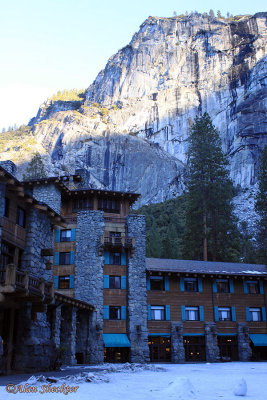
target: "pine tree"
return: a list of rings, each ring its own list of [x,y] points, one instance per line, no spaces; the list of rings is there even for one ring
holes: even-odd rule
[[[214,18],[215,16],[214,12],[211,8],[209,12],[210,17]]]
[[[262,263],[267,264],[267,147],[266,145],[262,153],[260,165],[258,178],[259,182],[259,191],[256,197],[256,203],[255,207],[258,214],[260,218],[258,229],[257,241],[258,247],[258,262]]]
[[[240,236],[237,227],[237,222],[233,214],[233,209],[231,203],[233,196],[233,185],[229,177],[229,173],[227,169],[228,162],[221,149],[221,143],[218,132],[213,125],[209,115],[206,113],[201,117],[196,117],[193,125],[190,131],[189,140],[188,163],[189,168],[188,189],[186,219],[186,229],[184,245],[184,257],[191,259],[195,259],[229,261],[239,261],[240,247]]]
[[[46,176],[46,174],[44,164],[40,155],[37,151],[28,165],[25,176],[24,174],[23,176],[23,180],[27,180],[45,178]]]

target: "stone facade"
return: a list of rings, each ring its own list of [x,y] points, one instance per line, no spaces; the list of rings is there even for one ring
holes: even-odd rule
[[[41,277],[48,281],[52,281],[52,270],[46,270],[46,263],[50,261],[50,256],[41,256],[41,249],[53,248],[54,236],[53,229],[50,222],[48,218],[45,214],[41,214],[37,209],[30,209],[27,214],[26,221],[26,228],[27,232],[26,241],[26,245],[24,253],[22,258],[23,264],[27,269],[28,272],[33,274],[37,277],[41,278]]]
[[[218,345],[217,340],[217,334],[216,323],[210,322],[206,322],[205,325],[205,334],[206,354],[206,361],[209,362],[215,362],[220,360],[220,354]]]
[[[100,246],[101,238],[104,234],[104,211],[95,211],[87,210],[77,212],[76,245],[75,278],[74,292],[77,299],[85,301],[95,305],[95,316],[91,315],[90,320],[90,333],[88,343],[88,350],[91,362],[103,362],[104,358],[104,345],[102,336],[103,330],[103,270],[104,258],[100,252]]]
[[[239,360],[242,361],[248,361],[250,360],[252,355],[252,351],[249,342],[249,329],[247,323],[238,323],[238,346]]]
[[[130,358],[132,362],[149,362],[149,351],[147,339],[148,338],[147,319],[147,299],[146,276],[146,257],[145,259],[146,232],[145,217],[141,215],[128,215],[127,220],[128,236],[135,238],[134,256],[128,258],[128,332],[131,345],[131,353]]]
[[[2,218],[4,215],[4,200],[5,196],[6,186],[4,183],[0,183],[0,239],[1,241],[2,231]],[[1,248],[0,250],[1,252]]]
[[[185,353],[183,341],[183,323],[179,322],[172,322],[171,325],[171,361],[174,363],[181,363],[185,361]]]
[[[37,200],[46,204],[53,209],[56,213],[60,214],[61,208],[61,193],[60,189],[55,186],[55,184],[51,183],[49,184],[43,184],[35,185],[33,188],[33,197]]]
[[[55,345],[51,337],[51,326],[49,321],[49,317],[46,312],[40,312],[34,313],[30,302],[22,306],[18,314],[17,321],[17,327],[16,331],[14,359],[12,369],[17,370],[29,371],[32,370],[48,370],[53,368],[55,356]]]
[[[75,356],[76,352],[76,321],[77,311],[75,307],[69,307],[63,306],[61,310],[61,323],[60,338],[62,349],[62,358],[63,364],[72,365],[76,364],[76,360]]]
[[[0,162],[0,166],[2,167],[8,172],[14,176],[16,175],[17,170],[17,166],[10,160],[5,160],[7,161],[2,161]]]

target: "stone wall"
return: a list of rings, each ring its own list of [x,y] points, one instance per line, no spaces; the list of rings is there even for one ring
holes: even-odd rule
[[[17,168],[17,166],[10,160],[5,160],[7,161],[2,161],[0,162],[0,166],[4,168],[5,170],[14,176],[16,176]]]
[[[249,342],[249,329],[247,323],[238,323],[238,346],[239,360],[242,361],[248,361],[250,360],[252,355],[252,351]]]
[[[80,310],[78,310],[77,315],[77,321],[76,342],[76,353],[80,353],[83,354],[83,358],[84,362],[87,360],[89,355],[87,353],[88,344],[89,328],[89,311],[85,312]]]
[[[6,185],[4,183],[0,183],[0,240],[1,242],[2,230],[2,218],[4,215],[4,201],[6,189]],[[0,253],[1,251],[1,246],[0,248]]]
[[[27,269],[28,272],[33,274],[37,277],[41,277],[48,281],[52,281],[52,270],[46,270],[46,266],[45,263],[49,261],[50,257],[41,256],[41,249],[54,247],[53,238],[53,230],[51,224],[49,220],[45,214],[42,214],[36,209],[31,208],[26,216],[26,231],[27,229],[26,244],[25,250],[22,258],[23,264],[23,268]]]
[[[56,213],[60,214],[61,208],[61,193],[60,189],[55,186],[56,185],[52,183],[50,184],[45,184],[35,185],[33,188],[33,197],[37,200],[46,204],[53,209]]]
[[[47,313],[44,312],[32,313],[31,303],[27,303],[21,307],[17,315],[16,320],[17,327],[16,331],[14,351],[14,359],[12,369],[17,370],[29,371],[34,370],[48,370],[53,367],[55,358],[55,345],[51,337],[51,325]]]
[[[147,340],[148,336],[147,321],[147,299],[146,276],[146,260],[145,256],[146,236],[146,232],[145,217],[141,215],[129,215],[127,218],[128,236],[135,238],[134,258],[128,257],[128,332],[131,345],[131,362],[149,362],[149,349]],[[140,331],[138,330],[138,326],[140,326]]]
[[[220,353],[217,340],[217,334],[216,323],[212,322],[206,322],[205,325],[205,335],[206,355],[206,361],[209,362],[215,362],[220,360]]]
[[[179,322],[171,322],[171,361],[174,363],[178,363],[185,362],[185,353],[183,341],[183,323]]]
[[[61,347],[63,351],[62,358],[62,363],[68,365],[72,365],[76,364],[76,360],[75,356],[76,352],[76,319],[77,311],[75,307],[71,307],[63,306],[61,310],[61,324],[60,337]]]
[[[104,215],[103,211],[97,211],[85,210],[77,213],[75,273],[75,283],[74,292],[76,298],[90,303],[94,305],[96,310],[90,317],[90,332],[88,342],[88,353],[90,356],[90,362],[103,362],[104,358],[104,345],[102,336],[103,332],[103,271],[104,257],[99,253],[99,249],[101,238],[104,234]]]

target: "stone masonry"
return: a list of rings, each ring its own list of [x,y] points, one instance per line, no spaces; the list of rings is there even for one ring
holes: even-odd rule
[[[1,241],[2,231],[2,218],[4,215],[4,200],[6,188],[6,185],[2,183],[0,183],[0,239]],[[1,253],[1,248],[0,251]]]
[[[41,256],[41,249],[49,248],[53,248],[53,229],[49,220],[47,216],[41,213],[35,209],[30,209],[27,214],[26,223],[27,236],[26,237],[26,247],[23,256],[23,267],[25,267],[29,273],[33,274],[39,278],[43,278],[48,281],[52,281],[52,270],[46,270],[46,262],[50,261],[50,256]]]
[[[103,270],[104,258],[100,252],[100,248],[101,238],[104,234],[104,211],[95,211],[87,210],[85,211],[79,211],[77,215],[76,244],[75,275],[75,287],[74,285],[75,298],[94,304],[96,311],[90,317],[90,332],[88,342],[88,354],[90,354],[90,362],[103,362],[104,358],[104,345],[102,336],[103,332]]]
[[[183,341],[183,323],[179,322],[172,322],[171,325],[171,354],[172,360],[171,358],[172,363],[180,363],[185,362],[185,353]]]
[[[61,208],[61,193],[60,189],[55,186],[56,185],[52,183],[50,184],[45,184],[35,185],[33,188],[33,197],[37,200],[46,204],[53,209],[56,213],[60,214]]]
[[[250,360],[252,355],[252,351],[249,342],[249,329],[247,323],[238,323],[238,346],[239,360],[242,361],[248,361]]]
[[[220,360],[220,354],[217,339],[217,334],[216,323],[210,322],[206,322],[205,325],[205,334],[206,354],[206,361],[209,362],[215,362]]]
[[[149,360],[148,336],[147,319],[147,299],[146,276],[146,260],[145,256],[146,236],[146,232],[145,217],[141,215],[129,215],[127,218],[128,236],[135,238],[135,243],[134,256],[128,258],[128,332],[131,345],[131,362],[148,362]]]
[[[76,360],[75,356],[76,350],[76,321],[77,311],[75,307],[71,307],[63,306],[61,310],[61,321],[60,340],[63,352],[62,357],[63,364],[72,365],[76,364]]]

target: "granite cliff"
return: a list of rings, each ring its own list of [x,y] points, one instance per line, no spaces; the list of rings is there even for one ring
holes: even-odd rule
[[[183,192],[188,132],[195,116],[206,111],[211,115],[213,122],[220,132],[224,151],[229,158],[231,176],[237,186],[251,189],[255,186],[258,161],[261,151],[266,143],[266,21],[267,13],[259,13],[253,16],[244,16],[232,19],[215,18],[199,14],[168,18],[149,17],[142,25],[129,44],[109,59],[105,68],[88,88],[80,101],[47,101],[41,107],[36,117],[30,121],[31,131],[24,140],[32,140],[31,151],[38,150],[45,158],[48,174],[72,172],[83,167],[92,186],[107,189],[136,191],[142,194],[142,204],[164,201]],[[16,146],[9,141],[0,152],[1,159],[21,160],[20,170],[21,174],[30,156],[20,145]]]

